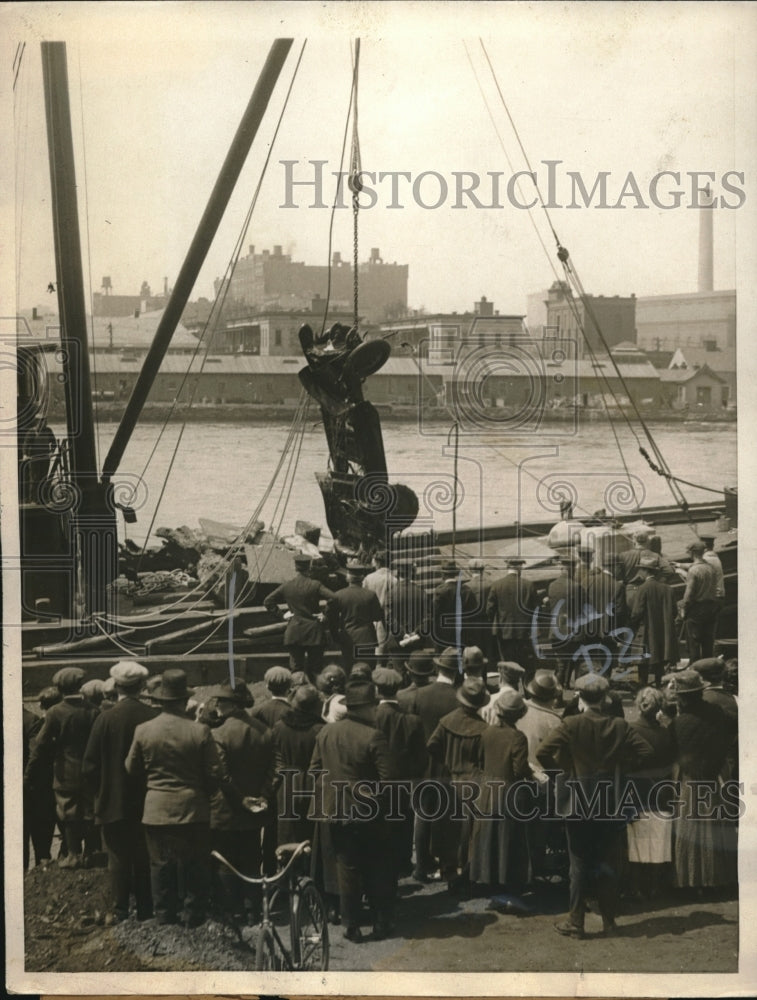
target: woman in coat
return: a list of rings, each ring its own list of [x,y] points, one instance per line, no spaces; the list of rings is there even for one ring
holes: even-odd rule
[[[644,579],[636,593],[631,621],[635,633],[643,626],[643,639],[645,656],[639,661],[637,668],[640,686],[645,688],[651,671],[656,687],[660,687],[665,666],[677,663],[679,655],[678,639],[675,622],[677,613],[672,588],[660,578],[662,570],[658,556],[650,553],[640,557],[638,575]]]
[[[704,683],[696,670],[688,669],[676,675],[674,682],[678,712],[671,725],[676,757],[675,777],[681,781],[679,797],[681,803],[673,824],[674,881],[677,886],[701,889],[735,884],[737,880],[737,831],[735,819],[724,818],[718,811],[725,806],[721,793],[722,781],[729,777],[727,759],[736,724],[719,706],[703,700]],[[702,782],[709,782],[713,790],[712,794],[702,797]]]
[[[474,818],[471,841],[470,860],[470,881],[492,886],[503,887],[516,894],[522,890],[528,879],[528,850],[526,836],[526,824],[513,816],[513,809],[518,810],[517,802],[511,802],[506,789],[530,776],[527,737],[514,726],[527,711],[523,697],[518,692],[505,690],[498,697],[496,703],[498,725],[488,727],[480,739],[480,764],[483,775],[481,794],[477,806],[485,818]]]

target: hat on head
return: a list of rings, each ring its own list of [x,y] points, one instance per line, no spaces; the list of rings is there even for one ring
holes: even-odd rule
[[[145,683],[145,689],[148,693],[152,692],[160,686],[161,682],[161,675],[151,675]]]
[[[356,560],[349,560],[346,565],[346,569],[348,574],[356,576],[365,576],[369,572],[370,568]]]
[[[685,694],[698,692],[704,690],[704,685],[702,677],[698,671],[694,669],[688,668],[679,672],[674,676],[673,683],[676,694]]]
[[[571,548],[560,553],[559,558],[561,565],[571,566],[576,564],[579,560],[578,552],[575,549]]]
[[[372,674],[372,680],[377,688],[388,689],[395,691],[402,685],[402,677],[399,672],[390,667],[380,666],[375,669]]]
[[[102,680],[93,678],[81,685],[80,692],[88,698],[99,702],[103,699],[105,692],[104,682]]]
[[[522,695],[518,692],[510,690],[505,690],[499,694],[495,701],[495,708],[498,715],[502,715],[511,714],[521,716],[526,713],[527,707]]]
[[[490,696],[485,683],[480,677],[466,677],[461,686],[457,691],[456,696],[458,701],[467,706],[476,709],[488,704],[490,700]]]
[[[690,664],[690,668],[694,670],[699,674],[701,678],[707,681],[713,681],[721,679],[725,672],[725,661],[718,657],[700,659]]]
[[[507,567],[517,568],[526,565],[526,560],[519,557],[512,556],[506,558],[505,563]]]
[[[577,548],[579,555],[589,555],[593,554],[594,550],[593,546],[587,543],[580,543]]]
[[[647,715],[661,710],[664,703],[664,697],[662,692],[652,687],[645,687],[639,691],[636,697],[636,706],[641,714]]]
[[[486,677],[485,677],[487,688],[491,693],[495,693],[499,691],[500,683],[500,677],[499,672],[490,672],[492,671],[486,673]]]
[[[250,708],[254,706],[255,702],[254,697],[248,687],[246,682],[242,679],[236,680],[233,688],[236,698],[243,707]]]
[[[47,687],[41,691],[38,700],[40,707],[45,710],[60,702],[61,698],[61,693],[57,687]]]
[[[369,681],[371,680],[372,668],[369,663],[362,661],[356,661],[350,669],[349,680],[359,679]]]
[[[292,675],[290,670],[283,666],[278,665],[270,668],[264,673],[264,681],[267,686],[280,688],[289,687],[291,684],[291,679]]]
[[[184,700],[194,693],[194,688],[188,687],[186,672],[179,668],[170,668],[163,672],[160,679],[160,686],[151,692],[151,697],[161,701],[179,701]]]
[[[310,556],[303,553],[299,553],[294,555],[294,564],[296,568],[310,567],[312,561]]]
[[[308,676],[305,671],[298,671],[300,670],[292,672],[290,680],[292,689],[307,685],[310,683]]]
[[[633,537],[634,542],[640,543],[641,542],[647,542],[653,533],[652,529],[648,528],[641,528],[634,532]]]
[[[695,539],[687,545],[686,550],[689,553],[697,553],[701,554],[705,552],[706,548],[705,543],[700,539]]]
[[[224,683],[214,688],[211,696],[219,700],[233,702],[236,704],[241,704],[242,698],[242,692],[238,688],[238,684],[233,687],[228,683]]]
[[[473,558],[469,560],[467,567],[469,571],[483,571],[485,568],[485,563],[483,559],[477,558]]]
[[[365,706],[377,705],[377,699],[375,687],[370,681],[359,680],[349,680],[345,689],[345,704],[348,709]]]
[[[609,690],[609,683],[605,677],[599,674],[591,672],[581,677],[575,682],[574,687],[579,693],[584,702],[589,704],[593,704],[601,702]]]
[[[431,651],[427,650],[418,650],[410,654],[407,663],[407,668],[408,672],[416,676],[429,676],[435,673],[434,663]]]
[[[558,690],[556,675],[552,670],[540,669],[535,672],[534,676],[526,686],[526,691],[535,698],[541,700],[549,700],[557,696]]]
[[[292,700],[293,708],[307,714],[320,715],[322,704],[320,697],[315,687],[309,684],[298,686],[293,695]]]
[[[464,647],[462,656],[463,666],[463,670],[467,673],[480,673],[484,671],[485,667],[485,660],[482,650],[476,646]]]
[[[53,684],[57,686],[62,695],[73,694],[79,691],[86,675],[82,669],[75,667],[66,667],[56,672],[52,679]]]
[[[118,662],[111,667],[109,672],[110,676],[119,687],[129,688],[144,683],[149,674],[148,669],[136,661],[123,660]]]
[[[447,647],[438,657],[433,657],[433,663],[446,674],[458,672],[459,668],[459,650],[455,647]]]
[[[457,576],[459,571],[456,562],[453,560],[447,559],[442,562],[441,569],[441,573],[445,578],[453,576]]]
[[[525,668],[516,662],[514,661],[499,661],[496,665],[501,676],[510,676],[519,680],[525,673]]]
[[[104,690],[106,695],[108,695],[115,691],[116,691],[116,682],[112,676],[105,680],[104,685]]]

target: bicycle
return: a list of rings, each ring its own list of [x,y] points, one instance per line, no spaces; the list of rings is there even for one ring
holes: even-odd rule
[[[321,895],[312,879],[307,875],[297,872],[295,863],[311,853],[310,841],[298,843],[283,844],[277,848],[276,857],[281,869],[272,877],[254,878],[241,873],[216,850],[211,855],[247,884],[262,887],[262,919],[258,933],[255,951],[256,971],[324,971],[328,969],[329,943],[327,912]],[[271,911],[281,892],[287,892],[289,903],[289,947],[285,942],[271,919]]]

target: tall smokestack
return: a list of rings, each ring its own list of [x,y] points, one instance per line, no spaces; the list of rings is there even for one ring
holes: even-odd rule
[[[699,238],[698,285],[698,292],[706,292],[713,291],[713,200],[709,183],[703,190],[699,190],[700,219]]]

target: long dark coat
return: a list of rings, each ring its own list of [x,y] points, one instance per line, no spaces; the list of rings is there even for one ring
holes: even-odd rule
[[[488,596],[487,607],[492,624],[492,633],[504,639],[522,639],[529,637],[533,612],[537,602],[535,591],[531,582],[515,573],[509,573],[492,583]]]
[[[643,626],[644,644],[651,664],[676,663],[679,656],[678,637],[675,622],[677,612],[672,590],[670,586],[655,578],[649,578],[640,585],[635,596],[633,613],[631,619],[634,631]]]
[[[124,766],[137,725],[156,717],[158,710],[133,697],[127,697],[120,700],[109,710],[102,713],[96,718],[89,737],[82,765],[82,776],[88,783],[94,798],[94,811],[97,824],[108,824],[127,820],[136,821],[141,820],[144,801],[144,786],[129,776]]]
[[[483,777],[481,792],[477,804],[484,818],[474,818],[470,849],[470,877],[473,882],[495,885],[505,885],[517,891],[526,883],[528,874],[528,855],[525,824],[508,814],[504,807],[504,788],[529,777],[528,745],[525,735],[504,722],[501,726],[489,726],[480,738],[480,765]],[[499,782],[501,791],[489,782]]]
[[[458,588],[458,580],[446,580],[435,589],[432,596],[432,638],[435,645],[440,648],[460,645],[464,646],[476,644],[478,637],[475,618],[478,608],[478,600],[465,583],[459,583],[460,599],[460,616],[461,634],[459,643],[457,626],[458,608],[457,598]]]
[[[297,842],[313,838],[313,822],[307,819],[310,802],[306,797],[298,797],[298,793],[312,788],[312,781],[308,781],[306,777],[315,746],[317,736],[325,724],[324,719],[291,709],[274,724],[272,735],[278,790],[278,838],[280,843]],[[282,780],[280,774],[284,769],[297,771]],[[296,818],[284,818],[285,814],[296,815]]]
[[[36,738],[32,743],[26,773],[29,785],[35,785],[39,773],[44,773],[49,760],[53,760],[53,789],[55,794],[57,815],[61,822],[72,822],[92,819],[92,799],[82,779],[82,763],[88,740],[97,712],[80,694],[66,697],[48,710],[44,723]]]
[[[403,711],[398,703],[384,701],[379,704],[376,711],[376,728],[384,734],[389,745],[396,775],[399,780],[410,780],[420,778],[424,774],[427,762],[426,739],[422,722],[418,717]]]
[[[265,818],[264,813],[252,813],[242,805],[243,798],[248,797],[269,799],[272,795],[274,775],[274,754],[271,736],[256,720],[250,718],[244,710],[240,708],[224,718],[223,722],[211,730],[225,771],[223,785],[213,793],[211,800],[211,828],[225,830],[259,830]]]

